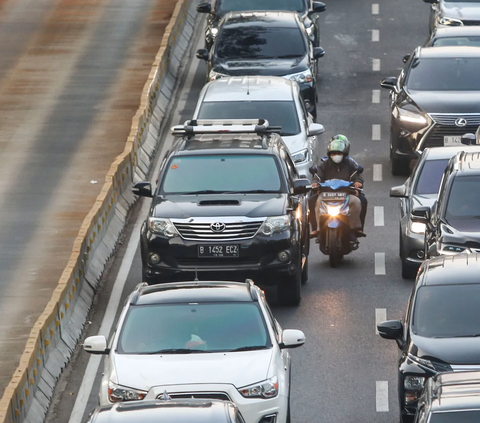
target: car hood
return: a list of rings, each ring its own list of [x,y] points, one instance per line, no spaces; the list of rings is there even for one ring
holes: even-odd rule
[[[469,2],[441,2],[441,15],[446,17],[459,19],[472,20],[480,20],[480,6],[478,2],[473,3]]]
[[[308,65],[306,56],[292,59],[285,59],[243,60],[236,60],[216,61],[213,66],[212,70],[219,73],[235,76],[236,75],[256,75],[283,76],[293,74],[307,70]]]
[[[444,242],[455,242],[465,244],[470,244],[476,248],[475,244],[478,244],[480,248],[480,219],[478,218],[461,219],[457,218],[448,218],[447,221],[449,227],[454,233],[451,235],[446,231],[443,232],[443,238]]]
[[[412,209],[414,208],[421,207],[425,206],[432,207],[435,201],[438,197],[438,194],[425,194],[423,195],[413,195],[412,198]]]
[[[154,206],[152,217],[177,218],[182,219],[196,217],[225,216],[242,216],[254,218],[258,217],[277,216],[286,214],[287,200],[287,194],[277,193],[279,194],[227,194],[205,195],[172,195],[165,198],[159,198]]]
[[[408,94],[419,107],[427,113],[480,113],[480,92],[476,91],[424,91],[408,90]]]
[[[291,154],[294,154],[304,149],[308,148],[308,143],[306,137],[304,133],[294,135],[290,136],[281,135],[283,140],[287,146]]]
[[[409,353],[420,358],[442,361],[454,365],[468,365],[476,364],[480,365],[480,337],[474,338],[440,338],[436,339],[423,337],[412,334],[412,341]]]
[[[230,353],[207,353],[180,355],[176,354],[158,355],[115,355],[114,364],[118,384],[147,391],[153,386],[160,385],[205,384],[232,384],[238,388],[267,379],[272,357],[272,349],[265,350]]]

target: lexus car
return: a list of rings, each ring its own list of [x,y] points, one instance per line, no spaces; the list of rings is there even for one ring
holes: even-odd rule
[[[317,59],[323,56],[325,52],[321,47],[313,47],[303,24],[295,12],[237,12],[226,14],[220,23],[218,33],[211,50],[199,49],[196,54],[197,58],[205,60],[207,64],[207,82],[226,76],[266,75],[271,76],[279,76],[296,81],[300,87],[307,111],[315,118],[317,98],[316,86],[317,66]]]
[[[304,24],[308,35],[314,46],[320,46],[320,36],[319,13],[326,11],[326,4],[319,1],[305,0],[212,0],[212,2],[204,2],[197,5],[197,12],[208,14],[207,23],[205,31],[205,45],[207,49],[210,49],[218,32],[218,26],[221,19],[227,12],[254,11],[272,11],[277,10],[298,12],[300,19]]]
[[[425,3],[431,3],[429,23],[430,32],[434,31],[435,28],[440,27],[473,26],[480,26],[480,1],[474,0],[424,0]]]
[[[461,144],[462,134],[469,132],[474,133],[480,124],[480,81],[478,77],[480,66],[480,49],[476,47],[448,47],[419,47],[408,57],[399,77],[390,77],[381,81],[381,86],[390,90],[390,112],[391,116],[390,135],[390,155],[393,175],[409,174],[410,170],[410,163],[425,147],[453,146]]]
[[[100,335],[89,337],[84,341],[83,348],[90,353],[105,355],[104,368],[100,389],[99,400],[101,406],[133,401],[141,407],[141,402],[147,400],[160,400],[167,396],[173,400],[187,399],[232,401],[248,423],[285,423],[290,421],[291,369],[291,359],[288,349],[302,346],[306,339],[302,331],[290,329],[282,330],[269,308],[263,291],[251,281],[241,282],[195,281],[161,284],[149,286],[145,283],[139,284],[128,298],[119,318],[116,328],[110,340]]]
[[[463,254],[453,256],[441,256],[424,262],[420,268],[402,320],[390,320],[376,325],[380,336],[386,339],[395,340],[400,350],[398,365],[398,397],[402,422],[412,422],[419,399],[427,379],[442,372],[480,370],[480,254]]]

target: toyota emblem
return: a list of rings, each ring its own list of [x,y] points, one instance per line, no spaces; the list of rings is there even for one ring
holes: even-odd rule
[[[464,118],[460,118],[455,121],[455,125],[458,127],[463,127],[467,125],[467,120]]]
[[[224,231],[226,227],[226,226],[224,223],[220,222],[215,222],[210,225],[212,232],[219,233]]]

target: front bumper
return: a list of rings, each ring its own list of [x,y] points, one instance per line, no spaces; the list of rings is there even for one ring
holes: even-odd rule
[[[405,262],[414,266],[419,266],[424,261],[425,241],[425,234],[414,233],[407,228],[402,234],[403,255]]]

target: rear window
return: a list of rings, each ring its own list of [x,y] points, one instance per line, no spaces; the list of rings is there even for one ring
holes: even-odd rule
[[[251,102],[229,101],[224,101],[220,102],[204,102],[201,106],[198,117],[200,119],[253,119],[266,118],[271,126],[282,126],[281,135],[286,136],[299,134],[300,130],[299,120],[294,101],[257,101]]]
[[[161,189],[164,194],[181,194],[239,192],[253,192],[257,191],[280,192],[282,185],[276,161],[273,155],[251,155],[210,155],[179,157],[173,157],[167,167]]]
[[[217,0],[216,8],[218,13],[224,14],[228,12],[245,11],[272,10],[279,10],[300,12],[302,13],[306,11],[306,0]]]
[[[480,47],[480,36],[472,36],[468,37],[449,37],[439,38],[433,41],[433,46],[442,46],[473,46]]]
[[[419,195],[434,194],[438,193],[438,192],[443,174],[448,163],[449,159],[442,159],[440,160],[426,160],[424,163],[420,172],[416,186],[415,193]]]

